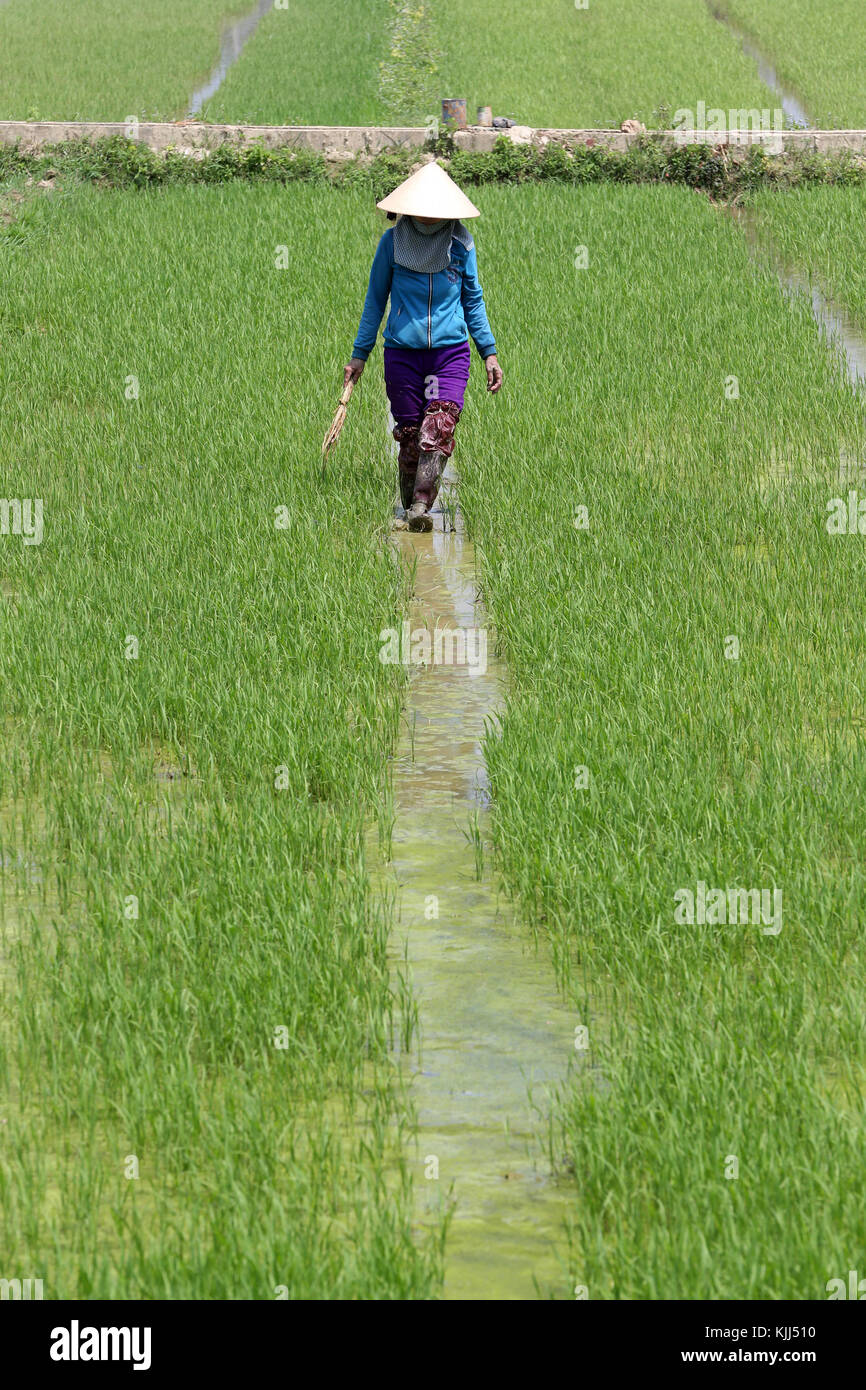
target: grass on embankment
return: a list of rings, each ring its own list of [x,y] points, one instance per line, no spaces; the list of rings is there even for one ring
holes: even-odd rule
[[[817,275],[832,291],[833,295],[858,318],[862,332],[866,335],[866,197],[860,188],[837,190],[813,188],[785,196],[762,190],[752,200],[759,230],[768,233],[776,250],[785,262]]]
[[[251,8],[251,0],[154,0],[134,5],[117,4],[116,0],[77,0],[73,7],[61,0],[9,0],[0,7],[0,119],[124,120],[129,116],[170,119],[186,114],[192,91],[212,70],[219,57],[221,32],[226,18],[244,14]]]
[[[729,158],[726,150],[703,144],[680,145],[659,135],[644,135],[623,152],[596,145],[550,143],[544,147],[518,145],[501,135],[489,153],[457,151],[447,135],[425,145],[461,186],[533,183],[580,185],[591,183],[639,183],[682,184],[708,193],[714,200],[741,203],[761,188],[794,188],[814,184],[850,187],[866,186],[866,161],[850,152],[789,154],[776,159],[754,145],[743,158]],[[286,146],[267,150],[259,141],[246,146],[225,143],[198,159],[171,149],[162,154],[121,135],[90,141],[84,138],[47,146],[36,152],[0,145],[0,195],[21,192],[29,181],[40,187],[56,177],[55,189],[86,180],[104,188],[122,189],[195,184],[214,185],[240,180],[252,183],[310,183],[342,190],[362,190],[373,204],[409,175],[421,156],[418,149],[395,149],[374,157],[331,161],[323,155]],[[23,235],[25,223],[38,216],[32,198],[21,210],[7,236]]]
[[[319,445],[337,398],[370,256],[367,200],[346,194],[337,219],[330,190],[233,187],[105,195],[87,187],[39,201],[21,243],[3,235],[4,283],[0,314],[3,496],[44,500],[42,544],[0,536],[0,679],[4,693],[0,850],[3,919],[0,1204],[5,1272],[39,1275],[47,1297],[273,1298],[281,1285],[294,1297],[426,1297],[439,1287],[435,1259],[412,1246],[409,1183],[395,1159],[412,1130],[386,1054],[401,1012],[394,1007],[386,957],[388,916],[364,869],[361,838],[382,797],[382,777],[400,713],[401,680],[377,660],[379,632],[403,607],[396,571],[380,543],[394,489],[381,392],[363,390],[352,403],[351,433],[321,483]]]
[[[814,125],[820,128],[863,128],[866,124],[866,88],[863,77],[866,66],[866,30],[862,0],[835,0],[832,5],[816,5],[813,0],[718,0],[718,7],[745,30],[772,61],[781,84],[791,87],[800,96]]]
[[[575,1180],[572,1277],[595,1298],[825,1298],[825,1282],[863,1264],[864,1029],[864,719],[863,537],[827,534],[827,499],[865,481],[855,464],[840,478],[840,454],[866,460],[864,411],[819,337],[805,302],[786,303],[773,275],[754,268],[739,229],[685,189],[483,189],[478,253],[507,386],[496,401],[471,397],[455,457],[467,519],[483,550],[485,595],[512,674],[501,738],[487,741],[501,867],[529,919],[547,934],[588,1031],[601,1085],[576,1084],[559,1109],[558,1159]],[[782,926],[677,924],[675,892],[713,887],[782,890]]]

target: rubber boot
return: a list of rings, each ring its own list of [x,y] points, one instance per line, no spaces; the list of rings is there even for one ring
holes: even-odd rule
[[[404,422],[395,426],[392,437],[400,444],[398,455],[399,486],[402,506],[408,512],[413,499],[419,455],[418,437],[419,429],[417,424]]]
[[[399,479],[401,502],[404,510],[408,513],[413,500],[416,477],[415,472],[404,471],[401,467],[399,474]]]
[[[439,450],[420,450],[419,459],[412,502],[407,514],[410,531],[428,531],[432,529],[433,523],[429,511],[437,497],[442,473],[447,461],[447,455]]]

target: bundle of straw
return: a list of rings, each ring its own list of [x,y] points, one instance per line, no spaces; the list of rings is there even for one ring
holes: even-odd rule
[[[335,446],[343,427],[347,412],[347,407],[353,391],[356,379],[352,378],[345,386],[341,396],[339,404],[330,427],[324,439],[322,446],[322,455],[324,461]]]

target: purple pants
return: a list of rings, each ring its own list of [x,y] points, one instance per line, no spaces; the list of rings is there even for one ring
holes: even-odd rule
[[[384,363],[386,389],[395,423],[393,435],[400,445],[398,459],[401,500],[407,509],[415,502],[429,509],[437,497],[442,467],[453,451],[455,429],[461,413],[470,369],[470,348],[468,342],[436,349],[412,349],[384,348]]]
[[[463,407],[465,390],[470,372],[470,345],[468,341],[460,344],[431,349],[408,349],[384,347],[384,366],[386,390],[396,425],[418,425],[424,412],[433,400],[455,403],[459,412]]]

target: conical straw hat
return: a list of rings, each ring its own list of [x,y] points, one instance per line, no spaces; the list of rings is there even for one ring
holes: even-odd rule
[[[376,206],[384,212],[438,219],[463,219],[481,216],[479,211],[438,163],[432,162],[425,165],[401,184]]]

